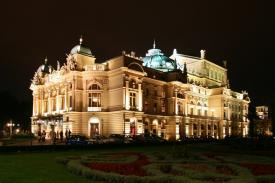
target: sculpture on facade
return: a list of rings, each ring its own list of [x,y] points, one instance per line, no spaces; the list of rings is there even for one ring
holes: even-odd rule
[[[66,58],[67,62],[67,69],[70,70],[76,70],[77,65],[76,62],[75,58],[70,54],[68,55],[67,56],[67,60]]]

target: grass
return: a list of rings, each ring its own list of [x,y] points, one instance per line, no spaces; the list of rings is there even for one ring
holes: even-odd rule
[[[154,162],[160,162],[157,164],[147,165],[145,168],[154,175],[168,176],[165,172],[172,172],[177,169],[176,173],[182,173],[183,176],[175,177],[180,182],[190,182],[191,179],[195,182],[222,182],[230,177],[232,181],[228,180],[227,182],[244,182],[265,183],[274,182],[275,178],[275,175],[261,176],[252,176],[250,170],[236,165],[241,162],[267,164],[275,164],[275,156],[266,156],[264,151],[261,155],[258,151],[254,153],[250,151],[247,155],[244,151],[239,152],[235,149],[231,149],[227,146],[218,144],[187,144],[189,145],[138,147],[132,147],[126,148],[124,147],[104,149],[80,150],[75,150],[52,152],[40,152],[32,153],[22,152],[7,154],[0,154],[0,183],[49,183],[62,182],[71,183],[101,182],[96,180],[103,180],[101,179],[89,179],[84,176],[80,176],[69,171],[67,166],[61,163],[57,163],[57,158],[64,157],[86,157],[85,161],[101,158],[101,154],[108,153],[131,152],[140,152],[146,154]],[[240,175],[239,177],[234,175],[228,176],[214,172],[215,168],[221,165],[227,165]],[[193,168],[179,170],[175,164],[179,164],[180,163],[189,163]],[[135,161],[135,157],[129,156],[124,159],[118,156],[118,160],[125,163]],[[204,164],[210,168],[204,172],[196,169],[196,164]],[[172,163],[171,166],[164,165],[166,161]],[[112,159],[111,162],[116,162],[116,159]],[[217,179],[212,180],[212,177],[217,177]],[[212,156],[205,156],[205,154],[209,154]],[[159,170],[160,165],[163,172]],[[86,169],[83,174],[87,173]]]
[[[58,182],[74,183],[76,182],[81,183],[92,182],[84,177],[82,177],[72,174],[61,164],[56,163],[55,158],[58,156],[66,156],[71,155],[82,154],[82,152],[76,152],[73,151],[69,152],[57,152],[35,153],[21,153],[6,155],[0,155],[0,182],[3,183],[53,183]]]

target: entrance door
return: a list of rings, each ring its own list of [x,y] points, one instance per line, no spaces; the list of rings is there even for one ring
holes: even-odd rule
[[[130,125],[130,132],[131,136],[135,136],[136,134],[136,129],[135,122],[131,122]]]
[[[91,123],[90,126],[90,137],[94,137],[99,134],[99,124],[97,123]]]

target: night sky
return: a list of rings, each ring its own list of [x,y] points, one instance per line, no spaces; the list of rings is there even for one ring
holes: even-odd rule
[[[90,47],[98,62],[120,55],[122,50],[135,51],[138,56],[144,56],[148,49],[152,48],[153,40],[156,39],[157,46],[169,57],[172,53],[173,48],[177,48],[178,52],[189,55],[198,56],[201,49],[206,49],[206,58],[222,66],[222,60],[227,60],[231,87],[235,91],[247,90],[253,102],[260,105],[266,104],[275,99],[272,89],[274,83],[275,30],[274,26],[275,22],[274,7],[269,1],[244,0],[240,1],[227,0],[212,0],[150,1],[137,1],[133,0],[123,1],[51,1],[26,1],[1,2],[0,20],[1,24],[0,33],[0,49],[1,57],[0,78],[1,86],[0,91],[7,90],[22,100],[31,100],[30,81],[38,67],[43,63],[46,56],[51,64],[56,68],[56,61],[65,62],[66,55],[78,42],[80,35],[83,35],[84,44]]]

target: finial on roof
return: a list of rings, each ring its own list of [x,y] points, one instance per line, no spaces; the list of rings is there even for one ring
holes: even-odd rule
[[[83,41],[82,34],[79,40],[80,45],[81,45]]]
[[[207,50],[201,50],[200,52],[201,56],[201,59],[205,59],[206,51]]]
[[[154,38],[153,49],[157,48],[156,47],[156,40]]]
[[[223,62],[224,67],[227,68],[227,61],[225,59]]]
[[[47,55],[44,60],[46,65],[47,61],[48,63]]]
[[[173,55],[176,55],[177,54],[177,50],[178,49],[174,48],[173,53]]]

